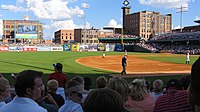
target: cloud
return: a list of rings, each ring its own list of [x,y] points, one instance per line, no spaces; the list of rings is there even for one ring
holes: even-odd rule
[[[121,28],[123,26],[120,24],[118,24],[116,20],[112,19],[111,19],[108,24],[107,26],[110,27]]]
[[[196,15],[195,20],[200,20],[200,17],[198,15],[197,17]]]
[[[181,28],[179,24],[178,26],[173,26],[172,30],[173,29],[180,29]],[[183,25],[182,28],[184,28]]]
[[[84,9],[83,11],[79,6],[74,5],[74,3],[79,1],[75,0],[17,0],[15,5],[1,5],[1,8],[4,9],[11,11],[15,11],[28,12],[33,13],[36,17],[41,22],[45,21],[45,24],[43,26],[44,38],[52,38],[54,32],[60,29],[66,29],[83,28],[83,25],[76,25],[73,20],[76,17],[81,18],[79,17],[83,17],[84,13]],[[86,22],[86,28],[88,28],[90,27],[90,23]],[[73,6],[73,7],[68,4],[71,3],[75,6]]]
[[[140,3],[144,5],[148,5],[154,7],[164,8],[168,9],[173,8],[177,8],[181,6],[181,5],[185,5],[188,6],[188,4],[191,0],[143,0],[139,0]],[[195,0],[192,0],[193,3],[194,1],[195,3]]]
[[[19,6],[9,5],[1,5],[1,9],[3,9],[16,12],[21,11],[28,11],[28,10],[20,6],[18,7]]]
[[[84,28],[84,26],[82,25],[76,25],[73,20],[74,19],[69,19],[71,20],[57,21],[51,21],[51,24],[43,25],[43,28],[47,30],[44,31],[44,38],[49,39],[51,39],[53,36],[55,31],[57,31],[61,29],[74,30],[72,29]],[[91,28],[90,24],[87,22],[86,23],[86,28]]]
[[[59,20],[70,19],[74,17],[72,16],[79,16],[84,14],[84,11],[82,10],[77,6],[73,7],[75,8],[69,7],[68,6],[68,2],[67,2],[60,0],[50,0],[45,2],[41,1],[39,2],[34,0],[30,1],[32,0],[26,0],[28,1],[27,4],[28,8],[29,6],[29,10],[33,12],[38,18],[43,19],[50,19]]]
[[[77,6],[71,7],[68,6],[69,2],[74,2],[77,0],[17,0],[16,3],[16,5],[1,5],[1,8],[4,9],[12,11],[26,11],[33,12],[34,15],[38,17],[36,18],[43,19],[47,19],[52,20],[50,19],[57,20],[62,20],[71,19],[75,16],[80,17],[84,15],[84,11]]]
[[[0,40],[2,38],[3,32],[3,21],[4,20],[0,19]]]

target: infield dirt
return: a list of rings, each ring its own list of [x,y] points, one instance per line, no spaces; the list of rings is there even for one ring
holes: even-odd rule
[[[148,75],[153,74],[189,74],[191,70],[191,65],[183,64],[178,64],[174,63],[157,61],[144,59],[133,55],[129,55],[128,58],[127,63],[128,61],[127,69],[127,73],[128,75],[135,74],[144,74]],[[112,71],[120,73],[122,71],[121,60],[121,59],[123,56],[118,55],[114,55],[112,56],[106,56],[106,58],[102,58],[101,56],[92,56],[80,58],[76,60],[76,62],[86,66]]]

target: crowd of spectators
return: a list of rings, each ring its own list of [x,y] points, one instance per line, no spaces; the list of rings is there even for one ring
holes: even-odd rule
[[[200,52],[200,45],[196,44],[191,44],[191,43],[187,45],[186,43],[175,43],[175,42],[173,43],[169,42],[171,43],[167,42],[169,43],[152,43],[151,45],[159,50],[159,52],[166,52],[171,53],[184,54],[188,53],[193,54],[199,54]]]
[[[192,66],[191,76],[183,76],[179,79],[170,79],[166,84],[160,79],[158,79],[153,82],[148,81],[143,78],[135,78],[133,81],[129,82],[126,80],[119,77],[113,77],[109,79],[103,76],[99,76],[96,80],[96,88],[90,88],[91,83],[91,79],[88,77],[75,76],[69,80],[62,72],[63,65],[60,63],[53,64],[55,72],[49,75],[47,84],[43,84],[42,77],[43,73],[38,71],[30,70],[25,70],[16,75],[13,79],[15,82],[15,97],[8,102],[5,102],[6,98],[10,96],[9,87],[9,81],[0,74],[0,112],[9,112],[13,111],[22,112],[85,112],[173,112],[199,112],[199,100],[200,94],[199,90],[199,85],[200,76],[199,78],[200,68],[200,57]],[[62,88],[59,94],[58,88]]]
[[[146,49],[150,50],[152,52],[159,52],[159,50],[155,47],[150,44],[142,43],[137,43],[135,44]]]
[[[169,33],[158,36],[156,36],[150,40],[200,40],[200,31],[196,31],[198,32],[191,32],[177,33]]]
[[[104,38],[123,38],[121,37],[126,38],[140,38],[138,36],[134,35],[129,35],[115,34],[111,34],[113,35],[109,35]]]

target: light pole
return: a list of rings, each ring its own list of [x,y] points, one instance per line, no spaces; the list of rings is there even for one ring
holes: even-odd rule
[[[178,10],[175,12],[180,13],[180,30],[182,33],[182,14],[183,12],[187,12],[187,7],[185,7],[181,5],[181,7],[176,9]]]
[[[5,11],[4,14],[5,12],[4,17],[5,17],[4,22],[4,38],[6,38],[6,10],[9,10],[7,8],[3,8],[1,9]]]
[[[84,12],[84,44],[86,44],[86,12]],[[89,8],[89,4],[85,3],[82,3],[81,6],[82,8],[87,9]],[[82,44],[82,40],[81,38],[81,42]]]

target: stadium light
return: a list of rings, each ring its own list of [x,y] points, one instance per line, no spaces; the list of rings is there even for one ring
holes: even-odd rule
[[[129,4],[128,0],[126,0],[122,3],[127,7]]]
[[[84,44],[86,44],[86,12],[84,12]],[[89,9],[89,4],[85,3],[83,3],[82,2],[81,7],[85,9]],[[81,41],[81,43],[82,43],[82,42]]]
[[[8,10],[5,6],[4,8],[0,8],[5,11],[4,14],[5,12],[4,19],[5,17],[4,22],[5,22],[4,25],[5,25],[4,28],[4,38],[6,38],[6,10]]]
[[[180,13],[180,30],[182,33],[182,14],[183,12],[187,12],[188,11],[188,7],[186,6],[181,5],[181,7],[180,8],[176,8],[176,12],[179,13]]]

